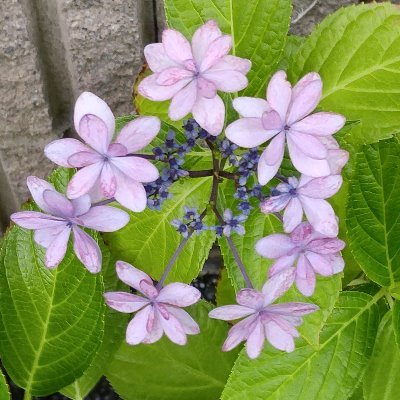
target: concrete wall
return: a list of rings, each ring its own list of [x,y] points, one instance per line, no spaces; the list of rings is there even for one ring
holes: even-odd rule
[[[71,115],[75,99],[83,89],[92,91],[107,101],[116,114],[134,113],[131,96],[132,84],[143,63],[142,50],[144,45],[155,40],[165,25],[161,0],[0,0],[0,232],[7,222],[9,213],[19,208],[20,204],[27,199],[25,180],[28,175],[46,176],[53,166],[43,155],[43,146],[55,138],[74,135],[71,125]],[[317,22],[340,6],[358,2],[354,0],[322,0],[303,18],[292,26],[292,33],[307,34]],[[296,0],[294,4],[294,18],[310,4],[312,0]]]

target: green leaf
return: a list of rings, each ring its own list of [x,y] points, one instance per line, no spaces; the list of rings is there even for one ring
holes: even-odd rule
[[[209,304],[203,301],[187,309],[192,316],[199,324],[201,331],[200,335],[188,336],[188,345],[180,347],[174,344],[164,337],[160,341],[150,345],[129,346],[125,343],[121,346],[107,372],[107,377],[117,393],[126,400],[162,400],[218,400],[223,389],[237,355],[237,351],[226,353],[221,352],[220,348],[226,336],[228,327],[226,323],[208,318],[208,313],[211,308]]]
[[[106,234],[104,236],[112,252],[117,258],[128,262],[150,274],[155,279],[159,279],[174,251],[178,247],[182,237],[171,224],[172,220],[183,216],[185,206],[198,208],[200,212],[207,206],[211,190],[211,177],[191,178],[180,180],[171,186],[172,197],[163,204],[161,211],[156,211],[147,209],[140,213],[131,213],[131,219],[128,225],[117,232]],[[215,239],[215,232],[207,231],[192,237],[182,251],[168,277],[168,281],[177,281],[189,283],[196,277],[202,268],[208,254]],[[204,221],[210,223],[215,219],[206,217]]]
[[[127,315],[118,312],[107,306],[105,317],[104,333],[102,342],[94,358],[90,367],[86,370],[82,376],[70,385],[60,391],[61,393],[70,398],[76,400],[83,400],[96,384],[104,373],[115,353],[119,347],[125,335],[127,319]],[[103,256],[103,263],[104,267],[102,273],[105,288],[105,292],[112,291],[128,291],[127,286],[122,283],[116,275],[115,266],[115,259],[112,258],[109,251],[106,246],[101,243],[101,248]]]
[[[400,302],[399,300],[395,300],[393,308],[393,326],[396,342],[400,350]]]
[[[291,78],[295,81],[308,72],[315,71],[321,74],[324,84],[323,96],[320,106],[323,110],[332,111],[344,114],[349,119],[361,120],[362,124],[348,136],[349,142],[356,144],[373,143],[390,136],[399,131],[400,104],[400,11],[398,7],[388,3],[380,4],[374,3],[343,8],[326,18],[307,39],[292,63]]]
[[[291,63],[294,58],[298,52],[304,42],[306,38],[302,36],[290,35],[287,38],[285,46],[282,54],[278,64],[275,70],[288,70]]]
[[[70,244],[63,262],[56,269],[50,270],[44,266],[44,249],[36,244],[33,239],[33,233],[14,225],[7,231],[0,257],[0,310],[2,321],[0,335],[0,347],[3,365],[14,382],[33,395],[44,395],[52,393],[71,383],[82,374],[90,364],[100,345],[103,333],[105,308],[103,298],[103,282],[101,274],[94,275],[89,273],[76,257]],[[65,188],[71,171],[58,168],[49,179],[59,191]]]
[[[10,399],[10,395],[8,386],[4,376],[1,370],[0,371],[0,400],[8,400]]]
[[[228,275],[227,269],[223,268],[220,274],[220,278],[218,281],[216,289],[216,302],[218,306],[227,305],[236,303],[236,292],[231,280]]]
[[[400,350],[396,344],[395,339],[392,322],[392,313],[388,312],[383,319],[380,324],[376,341],[372,356],[364,378],[363,390],[365,400],[392,400],[399,397],[400,363]]]
[[[299,339],[296,343],[296,350],[291,353],[283,353],[266,344],[265,349],[258,359],[250,361],[243,350],[239,355],[222,396],[222,400],[251,400],[255,399],[272,400],[346,400],[350,395],[362,377],[371,354],[376,335],[378,324],[378,310],[376,304],[382,294],[372,297],[364,293],[350,292],[345,292],[340,295],[339,301],[321,334],[320,346],[317,350]]]
[[[400,226],[398,222],[400,215],[400,144],[393,138],[374,145],[365,146],[362,153],[357,154],[354,175],[351,182],[347,216],[347,224],[349,232],[350,247],[356,260],[369,278],[382,286],[391,286],[400,281]]]
[[[289,26],[291,11],[291,0],[262,0],[250,2],[246,0],[199,0],[195,1],[179,0],[165,0],[166,17],[169,26],[183,33],[186,37],[190,38],[198,27],[212,18],[217,21],[221,30],[225,33],[231,35],[233,41],[232,54],[252,60],[252,68],[248,75],[249,85],[242,93],[247,96],[264,96],[266,84],[271,75],[275,70],[284,47]]]

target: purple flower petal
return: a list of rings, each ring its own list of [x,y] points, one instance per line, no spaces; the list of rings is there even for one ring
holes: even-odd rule
[[[142,116],[144,117],[139,117],[125,125],[117,137],[116,142],[124,145],[128,153],[133,153],[139,151],[143,149],[156,137],[160,130],[161,124],[159,118],[147,116]]]
[[[320,142],[319,138],[314,136],[294,131],[294,130],[290,129],[289,134],[288,134],[293,142],[294,142],[299,150],[307,156],[318,160],[322,160],[327,158],[328,154],[326,147]]]
[[[160,319],[162,327],[167,337],[174,343],[180,345],[185,345],[187,342],[187,338],[183,327],[179,321],[174,315],[170,314],[167,320],[164,315],[160,314]]]
[[[340,252],[345,247],[345,243],[341,240],[336,238],[324,238],[320,239],[316,239],[307,244],[306,249],[313,252],[321,254],[334,254]]]
[[[194,58],[199,65],[204,57],[210,45],[215,39],[219,38],[222,34],[216,22],[211,20],[198,28],[195,32],[192,39],[192,49]]]
[[[103,160],[102,156],[98,153],[90,149],[89,151],[83,151],[77,152],[73,154],[67,159],[69,166],[70,167],[74,167],[79,168],[91,165],[102,161]]]
[[[198,94],[199,97],[203,97],[209,99],[211,99],[215,97],[217,93],[217,88],[215,84],[209,80],[206,79],[202,77],[199,77],[196,79]]]
[[[288,204],[291,199],[291,196],[286,194],[282,194],[284,195],[273,196],[264,201],[260,203],[260,208],[262,212],[266,214],[274,212],[279,212],[283,210]]]
[[[332,113],[328,112],[320,112],[308,116],[292,125],[291,128],[295,131],[318,136],[324,136],[331,135],[335,133],[341,129],[344,125],[346,121],[345,117],[339,114]]]
[[[144,280],[148,282],[152,283],[152,279],[148,275],[142,271],[125,262],[121,261],[117,261],[116,266],[116,271],[119,278],[123,282],[129,286],[141,292],[140,282]]]
[[[315,272],[323,276],[329,276],[333,275],[333,271],[332,266],[329,262],[329,258],[328,260],[325,256],[312,252],[306,252],[305,255]]]
[[[200,72],[204,72],[212,67],[218,63],[222,58],[228,54],[232,46],[232,40],[231,36],[227,35],[222,35],[214,40],[208,47],[200,64]]]
[[[286,121],[286,116],[291,99],[292,95],[292,91],[290,83],[286,80],[286,73],[283,71],[278,71],[272,77],[267,88],[267,98],[268,102],[272,109],[278,112],[282,121]]]
[[[269,130],[281,130],[283,127],[283,123],[278,112],[274,110],[270,110],[272,111],[266,112],[262,115],[262,122],[264,129]]]
[[[37,177],[33,176],[29,176],[27,179],[27,185],[30,192],[36,204],[45,212],[49,212],[48,206],[46,202],[45,202],[43,198],[43,194],[45,190],[51,190],[55,191],[55,188],[48,182]]]
[[[139,157],[129,156],[131,157],[116,157],[111,160],[112,165],[117,167],[120,171],[126,175],[131,179],[136,181],[146,183],[155,181],[159,177],[159,173],[156,167],[149,161],[143,158]]]
[[[156,308],[154,306],[149,316],[149,320],[147,321],[151,321],[151,329],[149,332],[149,325],[148,323],[147,330],[148,332],[146,336],[143,340],[142,343],[149,344],[153,343],[159,340],[163,335],[163,329],[161,323],[161,318]]]
[[[162,37],[162,42],[164,46],[165,51],[168,57],[175,62],[179,64],[183,64],[187,60],[193,59],[193,56],[190,43],[188,41],[181,33],[175,30],[171,29],[163,30]]]
[[[289,202],[287,206],[283,215],[283,219],[284,229],[285,232],[292,232],[295,228],[297,226],[301,223],[303,216],[303,211],[302,204],[298,198],[292,198]]]
[[[66,226],[54,239],[50,244],[47,249],[45,256],[45,263],[46,267],[52,269],[58,266],[63,259],[65,255],[71,231],[71,228]]]
[[[246,346],[246,351],[250,359],[254,359],[258,357],[263,349],[265,337],[264,334],[264,328],[260,320],[258,318],[252,330],[247,339]]]
[[[315,305],[310,303],[292,302],[287,303],[275,304],[268,306],[268,310],[281,315],[288,316],[303,316],[319,310],[319,307]]]
[[[183,79],[172,85],[168,86],[162,86],[157,83],[157,78],[158,74],[152,74],[141,81],[138,87],[138,92],[143,96],[151,100],[156,101],[164,101],[170,99],[178,92],[186,86],[192,79]]]
[[[107,292],[103,295],[108,306],[120,312],[126,313],[130,313],[135,312],[141,309],[145,306],[149,304],[149,300],[146,299],[140,296],[135,295],[130,293],[122,292]]]
[[[74,208],[72,202],[67,199],[66,197],[59,193],[54,190],[45,190],[43,193],[43,199],[47,205],[48,212],[58,217],[65,218],[70,218],[75,215]]]
[[[181,80],[185,79],[189,79],[193,78],[193,72],[190,71],[182,67],[177,66],[179,67],[173,67],[167,68],[163,70],[159,73],[157,75],[157,84],[164,86],[170,86],[175,84]]]
[[[109,157],[118,157],[125,156],[128,154],[128,150],[123,144],[119,143],[111,143],[108,148],[107,153]]]
[[[91,199],[89,195],[85,195],[78,198],[71,200],[74,210],[74,217],[82,215],[86,213],[90,210],[91,206]]]
[[[257,253],[266,258],[275,259],[280,257],[285,256],[292,250],[293,250],[295,246],[289,236],[282,234],[273,234],[259,240],[256,244],[256,249]]]
[[[222,351],[229,351],[238,346],[242,341],[246,340],[248,333],[249,328],[254,322],[258,318],[258,314],[249,317],[237,323],[229,330],[227,339],[225,341],[222,348]]]
[[[173,61],[166,55],[163,43],[153,43],[145,46],[144,51],[145,58],[148,65],[150,69],[154,72],[159,72],[166,68],[179,65]]]
[[[209,312],[209,317],[211,318],[223,320],[230,321],[248,316],[255,313],[254,309],[248,307],[237,305],[227,305],[216,308]]]
[[[185,334],[194,335],[200,333],[200,329],[198,325],[189,314],[185,311],[181,309],[176,307],[166,306],[167,309],[169,313],[173,315],[180,323],[183,329]]]
[[[274,347],[280,350],[288,352],[292,352],[295,348],[293,337],[278,325],[274,320],[270,320],[264,324],[265,335],[269,343]]]
[[[113,232],[120,229],[126,225],[129,221],[129,215],[124,211],[114,207],[108,206],[96,206],[91,208],[88,212],[80,216],[79,219],[80,223],[87,228],[94,229],[101,232]]]
[[[305,184],[300,184],[297,190],[298,194],[313,198],[320,199],[325,199],[331,197],[338,192],[342,184],[343,180],[342,175],[329,175],[329,176],[311,179]]]
[[[180,307],[186,307],[190,305],[195,304],[201,298],[201,293],[195,288],[189,285],[177,282],[166,285],[166,286],[161,289],[157,297],[157,301],[160,302]]]
[[[22,212],[13,213],[10,217],[11,220],[18,225],[26,229],[36,229],[57,228],[62,226],[66,226],[66,221],[60,218],[51,216],[40,212],[30,211],[24,211]]]
[[[91,152],[92,150],[87,146],[78,140],[70,138],[66,138],[53,141],[45,146],[44,151],[46,157],[56,164],[67,168],[71,168],[72,166],[68,161],[70,157],[76,153],[85,152]]]
[[[129,178],[125,175],[120,172],[115,171],[117,180],[117,190],[115,194],[115,199],[123,206],[135,212],[140,212],[146,209],[147,202],[147,196],[143,184],[135,181]]]
[[[294,244],[300,244],[300,246],[303,242],[307,242],[314,238],[315,233],[310,223],[308,222],[303,222],[295,228],[290,235],[290,237]]]
[[[248,80],[245,75],[238,71],[230,70],[220,70],[222,71],[209,70],[202,75],[209,80],[215,84],[218,90],[230,93],[236,92],[241,90],[248,86]]]
[[[243,306],[247,307],[252,308],[255,310],[263,306],[264,296],[261,292],[259,292],[253,289],[242,289],[237,293],[236,298],[237,303]]]
[[[278,298],[283,295],[286,291],[290,289],[294,281],[295,275],[295,270],[291,268],[288,268],[273,276],[267,280],[262,289],[262,293],[264,294],[264,306],[267,306],[272,303]]]
[[[261,119],[264,113],[271,111],[271,109],[267,101],[263,99],[258,98],[246,97],[238,97],[233,100],[233,106],[235,110],[239,113],[241,117],[250,118],[256,118]]]
[[[113,197],[114,196],[117,189],[117,182],[113,167],[110,162],[104,162],[100,177],[100,183],[101,191],[104,197],[109,198]]]
[[[315,273],[310,263],[305,255],[301,254],[299,258],[297,263],[296,274],[296,285],[300,292],[305,296],[310,296],[314,293],[316,281]]]
[[[88,114],[82,117],[79,123],[79,128],[78,132],[81,138],[95,150],[102,154],[106,154],[109,145],[112,139],[113,132],[109,132],[108,128],[105,122],[100,118],[94,115]]]
[[[245,75],[250,71],[251,67],[251,61],[247,59],[242,58],[231,55],[225,55],[221,60],[211,67],[208,71],[225,71],[232,70],[237,71]]]
[[[171,120],[176,121],[180,120],[184,117],[191,112],[197,98],[197,82],[194,80],[184,88],[174,95],[170,104],[168,114]]]
[[[279,257],[276,262],[269,268],[268,273],[268,277],[270,278],[284,270],[288,268],[293,267],[295,261],[297,257],[297,254],[294,255]]]
[[[343,257],[339,254],[329,254],[324,256],[328,259],[331,266],[334,274],[342,272],[344,268],[345,264]]]
[[[148,322],[149,316],[152,312],[153,306],[149,305],[144,308],[138,312],[136,314],[133,319],[129,322],[126,333],[126,342],[131,345],[136,345],[142,342],[148,334],[147,326]]]
[[[61,232],[65,227],[66,225],[64,221],[60,226],[58,226],[50,228],[39,229],[35,230],[34,235],[34,239],[36,243],[43,247],[47,249],[54,240]]]
[[[102,254],[96,241],[92,237],[77,226],[73,226],[73,244],[74,250],[78,258],[87,269],[92,273],[96,273],[101,270],[102,258]]]
[[[145,280],[141,280],[139,284],[140,290],[144,295],[150,299],[155,299],[157,296],[159,292],[157,288],[154,285],[152,281]]]
[[[91,190],[100,174],[102,170],[103,166],[103,161],[83,168],[76,173],[75,174],[70,181],[67,188],[67,196],[71,199],[75,199],[82,196],[86,194]]]
[[[222,130],[224,124],[225,116],[225,107],[223,102],[217,94],[213,99],[209,99],[202,97],[198,98],[192,110],[193,116],[200,126],[211,134],[211,135],[216,136],[220,134]]]

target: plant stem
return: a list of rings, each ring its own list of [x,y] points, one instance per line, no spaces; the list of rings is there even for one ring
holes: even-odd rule
[[[189,177],[197,178],[198,177],[204,177],[213,176],[214,174],[213,168],[209,170],[202,170],[192,171],[188,171]]]
[[[114,196],[113,198],[103,200],[96,203],[94,203],[93,202],[92,207],[106,205],[115,201],[115,200]]]
[[[219,176],[229,179],[235,180],[239,177],[235,174],[230,172],[224,171],[219,171]]]
[[[31,392],[26,391],[25,390],[23,399],[26,400],[31,400],[32,398],[32,397],[30,393]]]
[[[142,158],[152,160],[156,160],[156,159],[155,155],[151,154],[144,154],[134,153],[130,153],[132,154],[127,154],[127,156],[141,157]]]

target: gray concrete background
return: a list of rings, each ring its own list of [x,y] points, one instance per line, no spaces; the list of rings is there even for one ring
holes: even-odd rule
[[[145,44],[154,41],[165,25],[162,0],[0,0],[0,227],[0,233],[6,224],[10,212],[17,209],[28,196],[25,184],[26,177],[33,174],[44,178],[53,167],[43,154],[44,145],[55,138],[75,135],[70,124],[75,99],[83,89],[92,91],[107,101],[116,115],[133,113],[132,98],[132,85],[143,64],[143,48]],[[314,25],[338,8],[359,1],[351,0],[320,0],[310,12],[291,27],[292,33],[305,35],[312,31]],[[293,18],[297,17],[313,1],[295,0]]]

